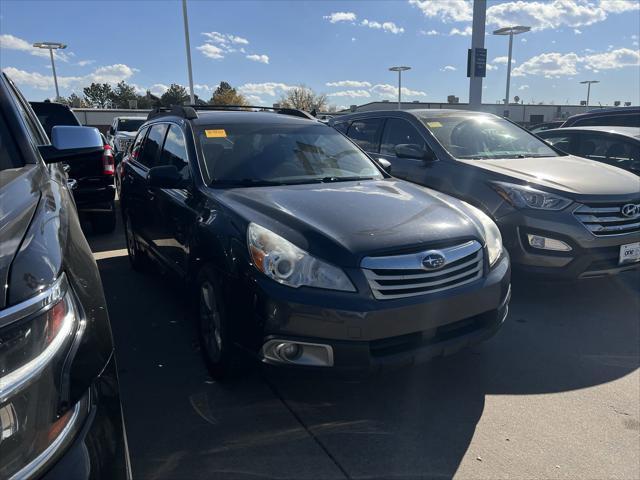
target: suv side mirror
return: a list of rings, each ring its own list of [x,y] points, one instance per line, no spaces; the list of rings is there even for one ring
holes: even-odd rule
[[[73,126],[53,126],[51,136],[51,145],[43,145],[38,147],[45,163],[56,163],[62,161],[69,161],[92,158],[94,156],[101,156],[104,149],[103,141],[98,129],[93,127]]]
[[[390,172],[391,170],[391,162],[383,158],[377,158],[376,160],[380,167],[382,167],[385,171]]]
[[[419,145],[415,144],[399,144],[395,146],[395,153],[398,158],[404,158],[419,159],[427,161],[435,160],[436,158],[432,151],[426,149]]]
[[[151,168],[148,173],[147,178],[150,187],[174,189],[175,188],[183,188],[187,185],[184,179],[183,179],[175,165],[165,165]]]

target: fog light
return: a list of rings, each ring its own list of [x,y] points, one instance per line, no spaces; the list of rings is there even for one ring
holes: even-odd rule
[[[291,364],[309,366],[330,367],[334,365],[333,350],[330,345],[296,341],[271,339],[264,344],[261,352],[262,360],[267,363],[286,364]]]
[[[527,234],[529,245],[534,248],[541,249],[556,251],[570,251],[573,249],[568,244],[560,240],[550,238],[531,234]]]

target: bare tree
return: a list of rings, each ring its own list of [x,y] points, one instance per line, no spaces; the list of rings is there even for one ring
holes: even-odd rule
[[[317,94],[310,88],[303,85],[299,85],[288,90],[286,92],[279,100],[281,107],[288,108],[294,108],[310,112],[314,110],[319,111],[324,111],[327,106],[327,96],[324,94]]]

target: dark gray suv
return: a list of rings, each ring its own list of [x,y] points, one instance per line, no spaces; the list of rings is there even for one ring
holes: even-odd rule
[[[527,271],[567,278],[581,278],[608,275],[640,267],[640,178],[621,169],[563,153],[512,122],[494,115],[469,111],[416,109],[405,111],[375,111],[352,114],[334,118],[329,123],[353,140],[374,158],[385,160],[391,175],[427,186],[467,201],[491,216],[499,226],[514,266]]]

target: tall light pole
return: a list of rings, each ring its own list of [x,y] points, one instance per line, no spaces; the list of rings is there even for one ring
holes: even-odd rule
[[[403,71],[406,71],[411,69],[411,67],[405,66],[395,66],[389,68],[389,71],[393,71],[398,72],[398,109],[401,109],[401,75]]]
[[[586,106],[589,107],[590,93],[591,84],[601,83],[599,81],[595,80],[588,80],[586,81],[582,81],[579,83],[583,84],[587,84],[588,85],[587,89],[587,93]]]
[[[192,69],[190,44],[188,23],[187,6],[186,0],[182,0],[183,19],[184,23],[185,40],[187,61],[189,82],[189,86],[190,102],[192,105],[195,104]]]
[[[53,50],[64,49],[68,46],[66,44],[55,42],[38,42],[33,44],[33,47],[49,50],[52,68],[55,88],[56,94],[56,101],[60,98],[58,85],[56,72],[54,59]]]
[[[496,30],[492,33],[495,35],[509,35],[509,44],[508,59],[507,72],[506,93],[504,101],[507,106],[509,103],[510,80],[511,72],[512,56],[513,40],[513,36],[519,34],[527,32],[531,30],[531,27],[525,26],[514,26],[510,27],[507,27]]]

